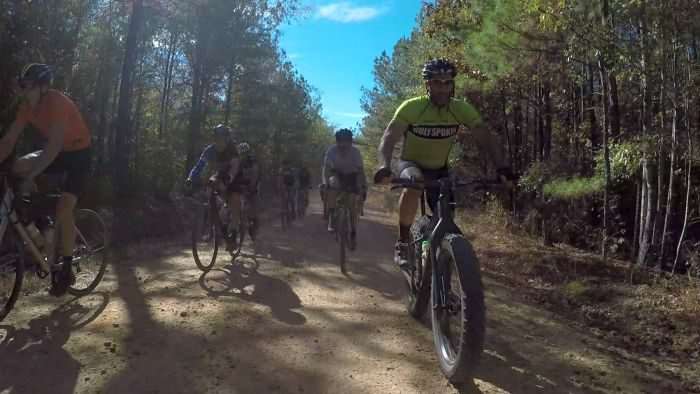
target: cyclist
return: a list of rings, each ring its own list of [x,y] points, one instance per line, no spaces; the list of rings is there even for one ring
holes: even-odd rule
[[[386,182],[391,175],[391,165],[393,149],[397,142],[403,138],[403,144],[398,169],[399,177],[420,180],[434,180],[448,176],[447,162],[449,155],[462,125],[473,130],[474,141],[483,154],[487,154],[494,163],[499,175],[513,180],[511,169],[504,165],[498,141],[483,127],[480,115],[471,104],[454,98],[457,70],[451,62],[445,59],[434,59],[425,63],[422,72],[427,94],[404,101],[397,109],[393,118],[386,128],[379,147],[381,166],[375,175],[375,182]],[[401,269],[410,269],[408,257],[408,247],[410,228],[417,212],[421,191],[406,188],[401,195],[399,202],[399,236],[395,248],[395,261]],[[428,194],[428,204],[434,212],[438,195],[436,191]]]
[[[360,196],[364,195],[366,188],[366,182],[362,157],[358,149],[353,146],[353,135],[350,129],[340,129],[335,134],[336,144],[330,147],[326,152],[322,169],[322,178],[328,212],[328,232],[335,232],[335,220],[334,216],[338,191],[342,190],[350,193],[351,229],[349,249],[354,249],[356,245],[356,228]]]
[[[297,200],[297,194],[299,187],[299,178],[297,174],[297,169],[292,165],[292,161],[289,159],[284,159],[282,162],[282,168],[280,169],[279,182],[279,187],[281,191],[281,201],[283,205],[286,204],[287,208],[291,210],[290,214],[293,220],[296,217],[297,207],[296,208]]]
[[[299,192],[301,193],[300,200],[303,205],[305,206],[301,209],[304,210],[308,207],[309,201],[309,196],[308,192],[311,188],[311,175],[307,167],[303,164],[298,168],[299,188]]]
[[[231,251],[236,248],[236,231],[239,227],[238,222],[240,215],[240,193],[234,185],[233,181],[239,173],[240,161],[237,147],[232,138],[232,130],[227,126],[220,124],[213,129],[214,143],[206,146],[197,162],[188,175],[186,182],[186,187],[190,188],[195,184],[199,185],[201,172],[209,165],[214,167],[214,173],[209,179],[209,183],[224,195],[231,215],[226,237],[227,250]]]
[[[51,88],[53,77],[53,68],[45,64],[33,63],[24,67],[18,79],[19,93],[21,101],[14,120],[7,132],[0,141],[0,161],[4,161],[13,151],[17,141],[28,125],[33,126],[46,141],[42,150],[34,152],[20,158],[14,163],[13,172],[24,179],[24,183],[20,190],[33,190],[34,178],[43,172],[65,175],[63,189],[56,207],[57,226],[61,235],[59,270],[51,273],[51,294],[57,296],[65,294],[68,288],[75,280],[71,267],[75,239],[74,208],[90,174],[91,156],[91,134],[76,104],[69,98],[60,92]]]
[[[232,189],[245,196],[247,200],[247,213],[251,226],[251,234],[254,234],[257,229],[258,221],[257,213],[257,208],[259,184],[259,167],[257,159],[251,149],[250,145],[245,142],[238,143],[238,150],[240,157],[240,168],[236,177],[233,181]],[[240,201],[237,203],[240,205]]]

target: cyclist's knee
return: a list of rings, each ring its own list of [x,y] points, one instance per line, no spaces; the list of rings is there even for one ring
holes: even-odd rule
[[[400,178],[405,179],[412,179],[417,181],[421,181],[425,179],[423,173],[420,168],[412,166],[406,168],[402,170],[400,174]]]
[[[340,184],[339,180],[337,176],[334,175],[329,177],[329,181],[328,183],[329,189],[338,189],[340,185]]]

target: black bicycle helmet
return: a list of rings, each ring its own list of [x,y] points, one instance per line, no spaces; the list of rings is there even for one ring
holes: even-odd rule
[[[232,133],[230,128],[227,126],[223,124],[218,124],[220,125],[215,126],[213,130],[215,136],[226,137],[230,138]]]
[[[345,128],[343,128],[336,131],[335,135],[336,141],[343,140],[343,139],[348,140],[352,140],[353,136],[353,132],[349,129]]]
[[[449,75],[453,78],[455,78],[457,74],[457,70],[453,63],[447,59],[443,58],[436,58],[438,59],[433,59],[425,63],[422,72],[422,76],[424,80],[428,80],[432,79],[437,75]]]
[[[36,63],[32,63],[25,66],[19,76],[18,81],[29,81],[41,83],[45,83],[50,84],[53,78],[53,74],[52,67],[45,64]]]

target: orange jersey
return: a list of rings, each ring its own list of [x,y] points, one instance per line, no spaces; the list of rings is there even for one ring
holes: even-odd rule
[[[76,151],[88,148],[91,144],[91,136],[87,126],[75,103],[66,96],[58,91],[51,89],[42,97],[36,107],[32,108],[25,103],[20,105],[16,120],[23,127],[30,123],[33,126],[40,132],[43,137],[48,139],[51,126],[57,124],[64,124],[65,130],[63,145],[63,151]]]

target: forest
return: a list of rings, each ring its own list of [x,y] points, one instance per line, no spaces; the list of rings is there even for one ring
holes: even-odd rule
[[[478,108],[516,173],[520,174],[519,188],[507,206],[518,225],[541,238],[545,245],[565,243],[661,270],[698,274],[698,252],[700,208],[696,167],[700,100],[697,90],[700,75],[698,47],[700,4],[690,1],[601,0],[597,1],[521,0],[442,0],[425,4],[411,35],[399,41],[391,53],[384,53],[374,61],[375,87],[365,89],[363,105],[367,115],[360,129],[370,146],[375,146],[398,104],[406,98],[425,93],[419,70],[425,59],[444,56],[457,61],[460,71],[457,94]],[[453,156],[453,164],[477,173],[485,169],[483,160],[466,139]],[[371,153],[366,160],[376,164]]]
[[[48,63],[55,68],[54,88],[64,92],[77,103],[93,134],[94,175],[84,199],[85,204],[112,207],[126,214],[115,214],[115,218],[130,217],[129,213],[152,200],[162,200],[181,186],[187,171],[199,156],[203,147],[212,142],[212,128],[219,123],[228,124],[252,146],[267,175],[276,173],[284,157],[292,158],[300,164],[319,169],[324,150],[332,137],[331,127],[321,114],[322,108],[317,92],[296,70],[279,44],[279,26],[300,13],[300,6],[297,1],[251,0],[222,0],[193,2],[182,0],[141,0],[127,1],[107,0],[32,1],[0,0],[0,33],[0,124],[7,127],[15,113],[14,84],[23,65],[34,62]],[[114,222],[117,238],[130,232]],[[268,189],[274,184],[274,176],[262,179]]]

